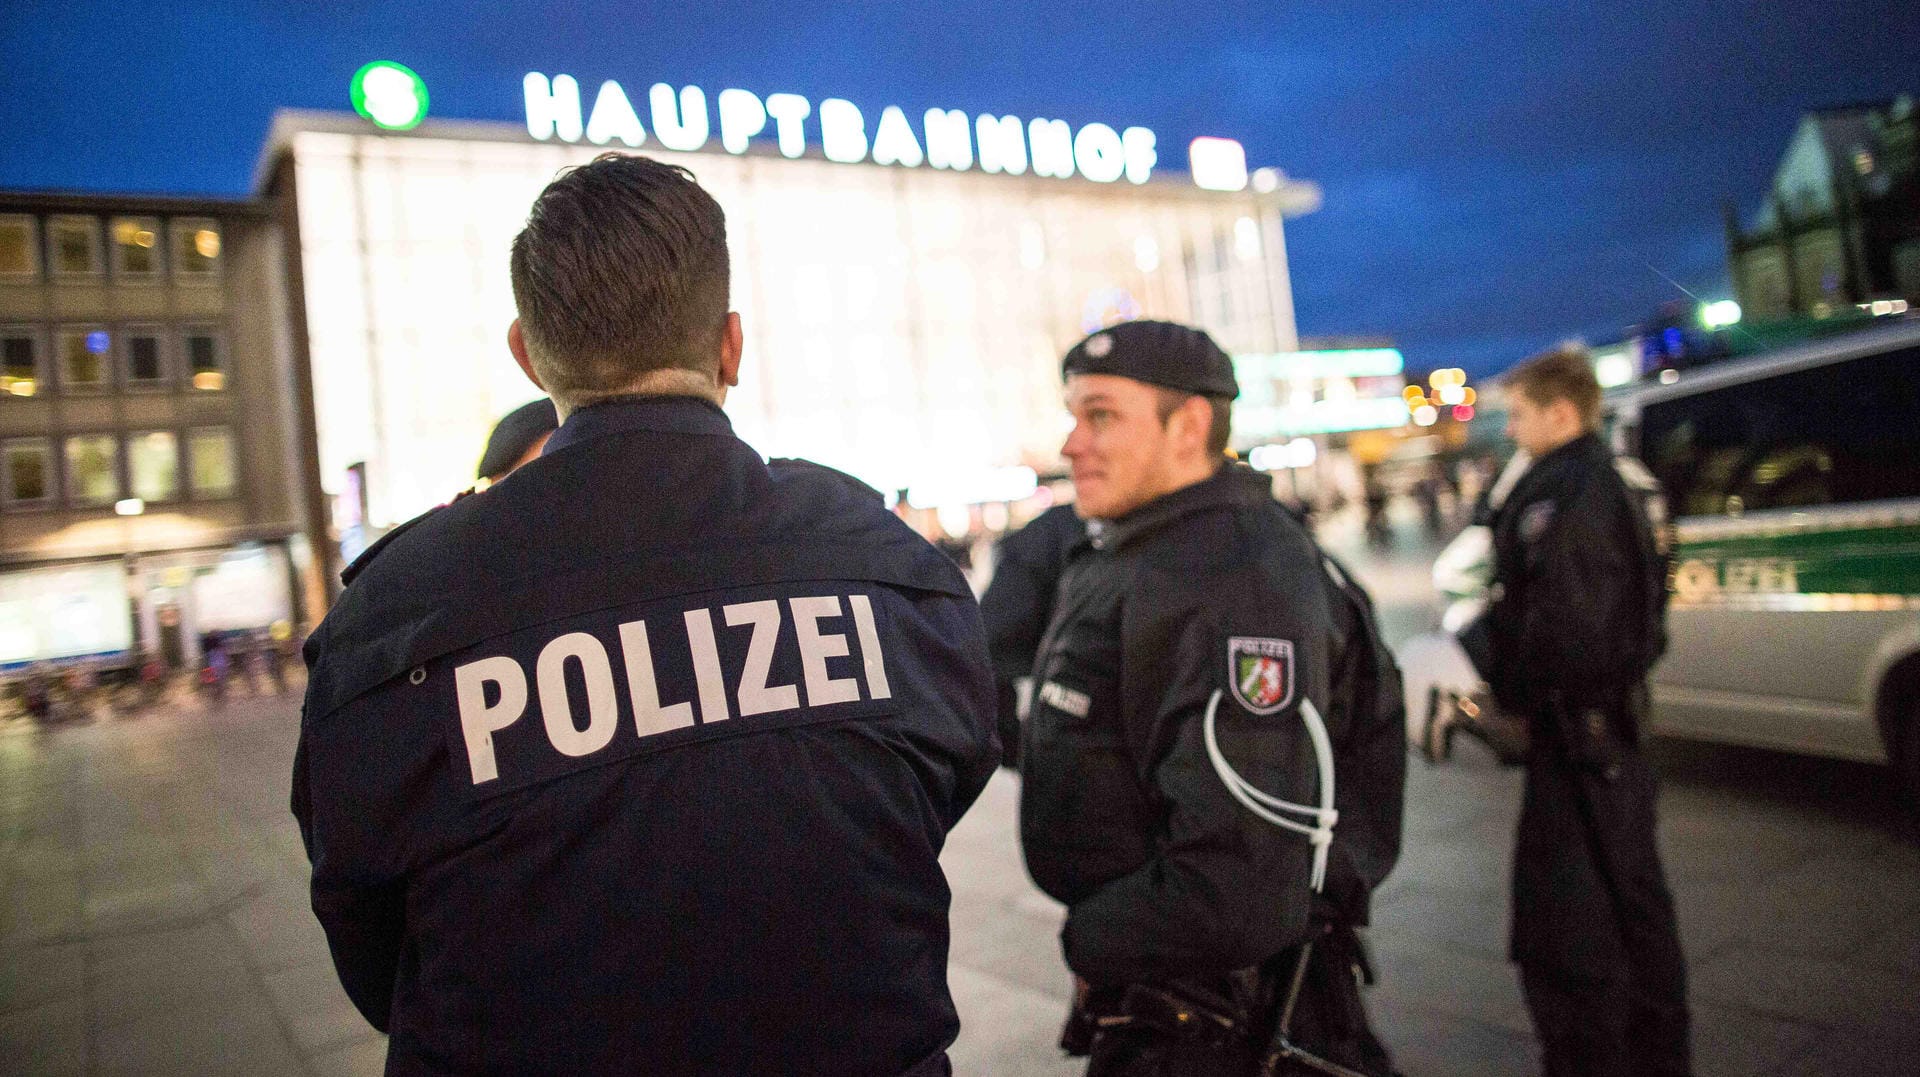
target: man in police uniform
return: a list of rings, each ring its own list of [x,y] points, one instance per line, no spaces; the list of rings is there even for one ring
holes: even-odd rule
[[[1131,322],[1094,334],[1069,351],[1062,367],[1074,428],[1065,445],[1081,513],[1102,525],[1070,560],[1038,658],[1024,751],[1021,837],[1029,871],[1042,889],[1069,907],[1062,948],[1080,991],[1062,1046],[1091,1055],[1088,1074],[1254,1074],[1267,1062],[1300,945],[1312,938],[1320,956],[1296,1013],[1319,1024],[1309,1035],[1318,1055],[1373,1075],[1390,1071],[1385,1053],[1366,1030],[1353,968],[1364,963],[1350,929],[1365,922],[1368,895],[1398,857],[1404,724],[1367,722],[1334,702],[1359,617],[1308,534],[1272,496],[1268,477],[1225,460],[1230,401],[1238,391],[1229,359],[1204,332],[1164,322]],[[1339,793],[1334,848],[1315,815],[1309,828],[1274,822],[1272,805],[1313,801],[1323,793]],[[1364,764],[1324,780],[1311,723],[1324,720],[1336,754]]]
[[[1689,1028],[1683,957],[1671,898],[1655,844],[1655,776],[1638,746],[1647,706],[1646,675],[1664,649],[1665,571],[1664,512],[1654,480],[1635,460],[1614,457],[1597,433],[1601,392],[1584,350],[1562,349],[1530,359],[1508,374],[1509,436],[1535,460],[1493,515],[1495,571],[1487,623],[1491,644],[1490,681],[1500,708],[1527,721],[1526,785],[1515,858],[1511,947],[1550,1077],[1565,1075],[1683,1075],[1689,1072]]]
[[[341,600],[308,642],[310,673],[292,800],[313,865],[312,897],[346,992],[374,1027],[390,1032],[388,1073],[945,1074],[958,1020],[946,985],[949,892],[937,860],[945,835],[980,791],[997,760],[991,679],[976,607],[960,574],[853,479],[812,465],[767,463],[733,434],[720,405],[741,371],[741,320],[728,310],[728,259],[722,210],[683,168],[612,154],[560,175],[541,195],[511,252],[517,314],[508,345],[527,375],[554,398],[563,422],[541,455],[495,486],[416,520],[356,562]]]

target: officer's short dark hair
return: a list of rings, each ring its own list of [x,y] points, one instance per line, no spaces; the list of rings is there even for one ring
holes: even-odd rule
[[[1206,448],[1209,456],[1220,456],[1225,453],[1231,436],[1231,413],[1232,399],[1227,396],[1188,393],[1155,385],[1157,393],[1157,415],[1164,427],[1172,413],[1190,399],[1198,395],[1207,401],[1211,410],[1211,417]]]
[[[510,266],[512,288],[531,363],[553,396],[580,399],[620,392],[649,371],[674,368],[712,371],[729,306],[729,262],[723,210],[686,169],[638,156],[606,152],[589,163],[564,170],[539,196],[512,247]]]
[[[1508,371],[1502,380],[1509,390],[1522,393],[1536,406],[1545,407],[1557,400],[1566,400],[1574,406],[1586,431],[1598,430],[1601,417],[1602,390],[1598,382],[1590,355],[1586,348],[1573,344],[1566,344],[1526,359]]]

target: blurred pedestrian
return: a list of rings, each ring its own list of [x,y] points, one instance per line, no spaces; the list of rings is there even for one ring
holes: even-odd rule
[[[1100,525],[1070,556],[1038,655],[1022,763],[1021,842],[1034,881],[1069,908],[1061,942],[1077,991],[1062,1046],[1090,1056],[1089,1075],[1261,1074],[1297,1049],[1368,1074],[1390,1073],[1388,1057],[1368,1028],[1354,969],[1367,964],[1355,929],[1365,923],[1371,893],[1398,857],[1406,737],[1397,672],[1372,627],[1369,607],[1271,493],[1270,477],[1225,459],[1235,377],[1228,357],[1203,331],[1163,322],[1130,322],[1096,333],[1069,350],[1062,367],[1074,427],[1065,445],[1081,514]]]
[[[1683,952],[1655,837],[1655,776],[1640,747],[1648,711],[1647,674],[1665,647],[1666,568],[1665,513],[1656,483],[1636,460],[1614,457],[1598,435],[1601,391],[1584,350],[1561,349],[1529,359],[1507,375],[1510,437],[1533,460],[1493,513],[1494,575],[1487,624],[1491,651],[1489,681],[1501,710],[1527,718],[1526,784],[1515,857],[1511,946],[1550,1077],[1566,1075],[1680,1075],[1690,1072],[1689,1024]]]
[[[310,675],[291,801],[313,864],[312,897],[348,997],[389,1039],[388,1073],[945,1074],[958,1022],[946,981],[949,891],[937,858],[947,833],[982,789],[996,762],[991,674],[976,605],[959,571],[853,478],[803,461],[768,462],[735,435],[721,406],[742,372],[742,322],[729,308],[729,258],[722,209],[683,167],[610,153],[563,173],[541,193],[512,249],[512,355],[563,419],[541,454],[487,493],[460,499],[396,529],[349,567],[345,592],[307,642]]]
[[[992,579],[979,601],[995,675],[998,725],[1005,767],[1018,768],[1022,713],[1027,701],[1022,699],[1021,684],[1031,678],[1036,649],[1052,615],[1057,586],[1072,548],[1086,539],[1086,525],[1071,503],[1051,506],[1020,529],[1003,537],[998,544]]]

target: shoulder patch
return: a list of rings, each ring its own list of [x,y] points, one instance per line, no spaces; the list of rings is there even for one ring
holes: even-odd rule
[[[1233,637],[1228,640],[1227,657],[1229,687],[1236,702],[1250,712],[1264,715],[1279,711],[1291,703],[1295,694],[1296,678],[1294,642],[1282,639],[1254,637]]]
[[[1523,541],[1533,543],[1539,540],[1551,524],[1556,514],[1557,508],[1556,503],[1550,500],[1544,500],[1527,507],[1524,511],[1518,523],[1518,530]]]

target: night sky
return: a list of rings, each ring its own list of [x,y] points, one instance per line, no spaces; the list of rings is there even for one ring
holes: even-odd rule
[[[1391,335],[1417,368],[1459,364],[1483,375],[1568,335],[1606,341],[1684,289],[1709,298],[1728,295],[1720,206],[1730,196],[1751,214],[1803,109],[1920,91],[1920,3],[1794,4],[1668,1],[1570,4],[1218,3],[1062,5],[1023,2],[638,4],[282,3],[0,0],[0,187],[243,195],[276,107],[347,110],[347,80],[363,61],[386,57],[413,66],[431,88],[434,116],[521,120],[520,76],[529,70],[576,75],[585,90],[614,77],[637,99],[653,81],[724,88],[850,98],[872,119],[888,103],[915,117],[931,106],[1154,128],[1165,166],[1184,169],[1186,140],[1205,133],[1241,139],[1253,165],[1273,165],[1324,187],[1325,208],[1290,225],[1289,250],[1302,334]]]

